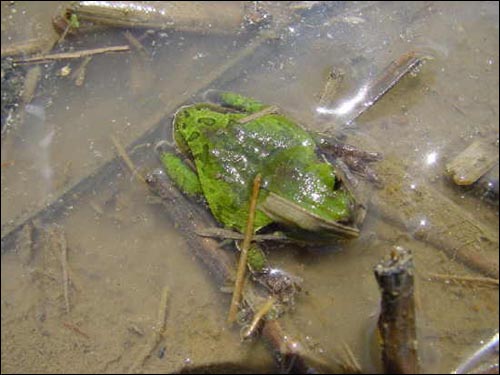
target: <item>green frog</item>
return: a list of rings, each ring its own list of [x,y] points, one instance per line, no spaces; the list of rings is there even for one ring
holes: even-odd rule
[[[357,199],[347,176],[349,172],[342,160],[346,160],[354,168],[367,164],[359,161],[369,162],[380,159],[378,154],[364,152],[339,143],[335,139],[307,131],[274,107],[235,93],[223,92],[218,95],[219,104],[201,103],[182,107],[176,112],[173,122],[173,137],[179,151],[187,157],[187,161],[170,150],[160,150],[160,157],[166,172],[181,191],[190,196],[204,198],[216,220],[227,229],[243,233],[248,217],[249,199],[254,177],[260,173],[262,181],[257,203],[254,227],[256,233],[268,227],[279,228],[287,238],[305,242],[329,242],[340,239],[351,239],[359,236],[359,226],[364,217],[365,206]],[[250,266],[254,271],[264,272],[266,265],[258,249],[249,254]]]

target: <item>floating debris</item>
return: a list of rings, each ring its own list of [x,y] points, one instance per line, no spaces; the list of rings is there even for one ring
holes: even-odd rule
[[[114,27],[131,28],[143,28],[155,30],[172,29],[178,31],[208,34],[236,34],[247,26],[260,25],[270,20],[269,14],[259,7],[252,3],[227,5],[227,3],[208,3],[200,2],[196,3],[175,1],[169,2],[100,1],[80,1],[73,3],[64,10],[62,15],[55,16],[53,20],[54,26],[58,32],[63,33],[67,30],[68,25],[73,25],[71,29],[87,30],[92,29],[94,24]],[[74,27],[73,16],[78,20],[78,27]]]
[[[499,158],[498,138],[496,141],[486,140],[477,140],[475,141],[456,157],[446,165],[447,172],[452,178],[456,185],[470,185],[474,183],[497,164],[498,166]]]

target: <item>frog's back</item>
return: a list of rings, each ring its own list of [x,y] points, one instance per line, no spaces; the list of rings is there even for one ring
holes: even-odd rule
[[[248,212],[249,199],[252,182],[257,173],[261,173],[263,181],[258,202],[264,201],[270,192],[283,196],[335,221],[345,215],[345,207],[336,207],[332,216],[331,201],[339,197],[332,196],[335,179],[332,167],[318,158],[315,152],[316,146],[313,138],[299,126],[282,115],[276,114],[267,115],[246,123],[238,123],[245,114],[226,114],[215,120],[212,114],[205,118],[202,110],[196,114],[200,126],[182,135],[187,143],[195,164],[204,195],[216,219],[225,226],[241,231],[245,228]],[[254,228],[258,229],[271,223],[272,219],[258,209]],[[341,206],[348,204],[342,201]]]

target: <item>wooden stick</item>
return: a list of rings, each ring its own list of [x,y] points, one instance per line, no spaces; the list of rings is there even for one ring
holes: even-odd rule
[[[241,298],[241,295],[245,273],[247,266],[247,260],[248,252],[254,231],[254,222],[257,200],[261,182],[261,175],[258,173],[253,182],[252,193],[251,193],[247,225],[245,232],[245,236],[241,250],[239,262],[237,271],[234,291],[228,316],[228,323],[233,323],[236,319],[236,315],[238,310],[238,306]]]
[[[499,285],[499,280],[494,278],[484,277],[461,276],[457,275],[452,275],[432,273],[428,275],[429,278],[437,280],[449,280],[459,282],[468,282],[487,285],[487,286],[491,286],[498,287]]]
[[[75,85],[78,86],[82,86],[84,82],[86,74],[87,66],[90,62],[92,60],[92,56],[87,56],[73,74],[71,78],[75,80]]]
[[[378,323],[378,327],[382,342],[382,359],[386,373],[395,374],[419,374],[419,368],[417,350],[417,343],[415,317],[415,306],[413,292],[414,273],[412,255],[409,250],[398,247],[391,253],[390,259],[381,261],[374,269],[375,277],[379,285],[382,294],[381,309]]]
[[[147,3],[130,1],[114,2],[100,2],[83,1],[74,2],[67,8],[65,13],[76,14],[82,23],[88,22],[116,27],[158,29],[164,30],[169,29],[206,34],[235,34],[240,32],[246,18],[251,16],[255,23],[264,22],[265,18],[253,11],[251,6],[245,7],[241,5],[228,6],[222,3],[217,4],[181,2],[177,3],[167,2],[153,2]]]
[[[86,338],[86,339],[90,339],[89,335],[83,331],[77,326],[69,322],[63,322],[63,326]]]
[[[264,305],[255,313],[251,323],[247,329],[246,329],[242,335],[242,340],[243,340],[247,339],[253,335],[256,330],[258,326],[258,325],[264,317],[270,310],[273,306],[275,299],[274,297],[269,297],[271,298],[268,298]]]
[[[403,163],[400,158],[392,157],[386,157],[376,165],[380,180],[385,181],[385,187],[371,197],[371,206],[381,215],[383,219],[407,231],[410,223],[415,226],[414,237],[441,250],[451,259],[461,263],[485,276],[498,279],[499,273],[498,248],[498,231],[484,224],[469,212],[428,184],[407,184],[403,181],[408,181],[408,166]],[[363,148],[363,140],[357,137],[350,139]],[[416,217],[422,217],[422,221],[414,222]]]
[[[138,51],[140,55],[144,60],[148,60],[148,54],[145,48],[139,40],[131,33],[127,30],[123,34],[129,43]]]
[[[360,364],[359,363],[352,350],[346,342],[343,342],[341,347],[342,351],[338,359],[336,359],[337,362],[342,369],[343,373],[350,374],[362,374],[363,372]]]
[[[146,181],[144,177],[137,172],[137,169],[131,160],[128,156],[124,148],[118,140],[112,135],[110,135],[110,137],[119,155],[123,160],[133,175],[141,182],[146,183]]]
[[[30,39],[25,41],[4,46],[2,46],[1,51],[1,57],[3,58],[11,56],[25,55],[43,51],[53,44],[52,40],[44,39]]]
[[[66,313],[68,314],[70,312],[69,289],[69,277],[68,270],[67,249],[67,245],[66,241],[62,227],[56,226],[52,229],[52,235],[55,235],[57,245],[60,247],[61,256],[62,276],[62,282]]]
[[[169,288],[166,286],[164,286],[161,297],[160,302],[158,313],[158,318],[157,325],[158,329],[157,332],[159,336],[163,336],[165,334],[166,326],[167,305],[169,292]]]
[[[271,105],[271,106],[265,108],[257,112],[251,114],[245,117],[238,120],[237,122],[241,124],[245,124],[261,117],[269,114],[273,114],[279,112],[279,108],[275,105]]]
[[[143,134],[129,144],[127,149],[131,149],[136,145],[151,142],[158,131],[160,122],[179,107],[187,102],[185,98],[201,92],[211,86],[217,86],[241,73],[241,67],[245,65],[246,61],[259,53],[258,49],[272,38],[267,32],[254,39],[234,56],[200,79],[195,81],[186,91],[189,95],[177,97],[145,119],[140,128],[145,130]],[[79,192],[84,191],[95,184],[97,179],[105,177],[109,169],[115,167],[118,158],[107,158],[100,166],[99,166],[75,183],[66,187],[49,198],[41,201],[35,210],[23,213],[13,220],[12,224],[2,225],[1,230],[2,249],[10,247],[6,244],[13,242],[16,234],[22,227],[28,221],[53,215],[55,211],[63,209],[73,201]]]
[[[156,347],[164,335],[166,328],[167,302],[168,302],[169,289],[166,285],[162,291],[162,295],[161,295],[158,313],[158,319],[154,330],[149,340],[145,346],[143,350],[137,359],[129,369],[129,373],[135,373],[139,368],[143,366],[144,362],[149,358]]]
[[[188,248],[206,267],[210,274],[220,286],[226,285],[230,282],[235,280],[234,257],[233,253],[221,250],[218,241],[212,238],[202,238],[194,233],[199,228],[215,225],[213,217],[204,207],[190,202],[174,188],[165,173],[158,169],[147,175],[146,180],[151,190],[161,197],[166,208],[165,212],[178,227],[186,241]],[[332,367],[316,354],[301,345],[290,331],[283,328],[278,320],[265,320],[262,330],[262,335],[270,345],[271,350],[279,364],[288,368],[291,363],[295,373],[316,373],[321,372],[332,373]],[[258,309],[252,294],[258,294],[255,286],[251,283],[247,283],[243,292],[244,301],[255,313]]]
[[[114,46],[92,49],[73,52],[60,53],[43,55],[33,57],[29,58],[21,59],[14,60],[14,63],[41,63],[46,62],[52,60],[56,60],[75,59],[93,55],[106,53],[113,52],[120,52],[129,51],[130,47],[127,45],[122,45],[120,46]]]

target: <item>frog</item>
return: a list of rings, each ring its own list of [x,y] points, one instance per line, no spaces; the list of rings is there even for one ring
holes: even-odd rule
[[[366,205],[356,198],[349,167],[341,159],[356,168],[380,159],[380,154],[362,151],[340,143],[333,137],[307,130],[275,106],[266,104],[256,99],[232,92],[219,92],[215,101],[191,104],[178,109],[173,118],[173,137],[176,149],[157,147],[160,159],[167,174],[173,182],[182,192],[190,197],[204,200],[217,222],[224,228],[243,233],[247,222],[252,182],[258,173],[261,177],[261,184],[258,196],[254,222],[254,232],[259,233],[267,228],[279,229],[286,239],[303,243],[323,243],[359,237],[361,225],[366,212]],[[252,247],[249,253],[249,267],[254,274],[266,275],[265,282],[274,293],[278,293],[278,289],[289,288],[293,278],[268,266],[260,247]]]

